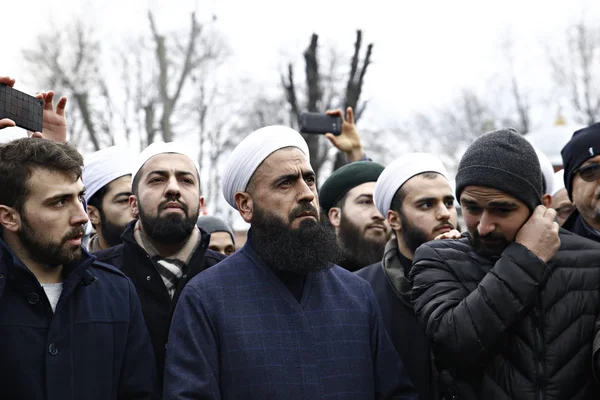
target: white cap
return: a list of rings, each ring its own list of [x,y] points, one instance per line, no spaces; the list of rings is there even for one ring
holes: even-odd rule
[[[199,164],[184,145],[178,142],[156,142],[151,144],[141,152],[134,165],[132,172],[132,179],[134,179],[137,174],[142,168],[146,162],[156,155],[170,153],[183,155],[189,158],[194,165],[199,175],[200,175],[200,171]]]
[[[135,153],[123,146],[113,146],[95,152],[85,157],[82,178],[83,183],[86,188],[85,196],[86,203],[97,192],[105,186],[118,178],[131,174],[133,162],[132,161],[135,157]]]

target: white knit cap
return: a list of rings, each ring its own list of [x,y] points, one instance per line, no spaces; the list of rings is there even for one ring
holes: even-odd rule
[[[225,166],[222,176],[222,192],[226,200],[233,208],[237,209],[235,198],[236,193],[245,191],[250,180],[255,171],[266,158],[274,152],[280,149],[288,147],[295,147],[299,149],[309,158],[309,150],[306,142],[302,136],[296,131],[288,127],[275,125],[277,126],[268,126],[257,130],[251,133],[238,144],[231,154]]]
[[[554,173],[553,180],[552,192],[548,192],[553,196],[555,196],[560,190],[565,189],[564,176],[564,169],[562,169]]]
[[[95,152],[85,157],[82,178],[83,183],[86,188],[84,197],[87,202],[97,192],[105,186],[118,178],[131,174],[132,167],[135,154],[130,150],[123,146],[113,146]]]
[[[193,163],[199,175],[200,175],[200,169],[198,163],[185,146],[179,142],[156,142],[151,144],[141,152],[134,165],[132,172],[132,179],[134,179],[137,174],[142,168],[146,162],[156,155],[170,153],[183,155],[189,158]]]
[[[383,216],[387,216],[389,210],[394,196],[400,187],[410,179],[417,175],[428,172],[435,172],[441,174],[447,179],[448,175],[446,169],[440,160],[431,154],[427,153],[410,153],[400,157],[386,167],[377,180],[373,196],[376,207]]]
[[[549,194],[553,193],[554,173],[554,169],[550,161],[546,155],[538,149],[534,148],[538,157],[539,162],[544,181],[546,189],[545,194]]]

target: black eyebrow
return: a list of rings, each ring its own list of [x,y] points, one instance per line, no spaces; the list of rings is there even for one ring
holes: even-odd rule
[[[454,196],[450,195],[448,196],[444,196],[444,201],[450,201],[454,202],[455,198]]]
[[[148,177],[152,175],[152,174],[156,174],[161,176],[163,177],[167,177],[169,176],[169,172],[165,170],[153,170],[148,173]],[[195,177],[195,176],[192,172],[186,171],[175,171],[175,175],[180,175],[178,176],[185,175],[189,175]]]
[[[290,174],[282,175],[276,179],[274,184],[276,186],[283,182],[287,180],[289,180],[293,182],[299,179],[300,175],[300,174],[296,173],[292,173]],[[303,179],[311,178],[315,178],[316,174],[312,171],[307,171],[302,174]]]
[[[62,193],[56,195],[49,198],[44,201],[46,203],[52,203],[58,200],[68,198],[75,196],[73,193]],[[83,197],[85,194],[85,189],[84,187],[77,195],[77,197]]]
[[[467,199],[463,199],[460,201],[463,205],[474,206],[479,206],[479,205],[476,201]]]
[[[121,196],[129,196],[127,197],[131,196],[132,193],[130,192],[122,192],[115,194],[112,198],[113,200]]]
[[[437,199],[434,197],[422,197],[424,198],[420,198],[416,200],[415,199],[415,204],[418,204],[428,202],[435,202]]]

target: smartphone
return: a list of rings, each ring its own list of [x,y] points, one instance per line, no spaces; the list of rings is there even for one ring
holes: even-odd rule
[[[331,133],[337,136],[341,134],[342,124],[341,116],[331,116],[326,114],[314,113],[303,113],[300,117],[300,132],[310,134],[322,134]]]
[[[43,125],[43,109],[44,101],[29,95],[5,85],[0,85],[0,119],[8,118],[14,121],[17,126],[33,132],[41,132]]]

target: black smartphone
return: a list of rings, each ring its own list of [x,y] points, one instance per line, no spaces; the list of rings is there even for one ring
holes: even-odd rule
[[[322,134],[331,133],[337,136],[341,134],[342,124],[341,116],[331,116],[326,114],[314,113],[303,113],[300,117],[300,132],[310,134]]]
[[[33,132],[41,132],[43,125],[43,109],[44,101],[12,88],[6,85],[0,85],[0,119],[8,118],[14,121],[17,126]]]

